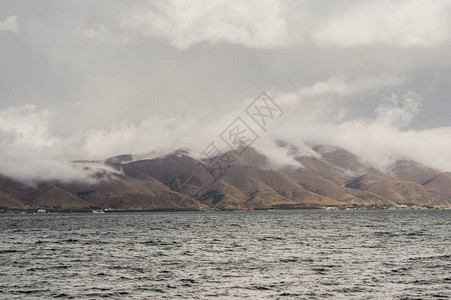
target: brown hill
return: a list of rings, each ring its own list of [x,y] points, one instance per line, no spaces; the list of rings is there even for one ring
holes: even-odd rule
[[[289,154],[303,166],[288,166],[274,170],[272,160],[251,147],[240,155],[235,152],[228,152],[226,156],[230,158],[229,165],[220,174],[215,169],[216,178],[207,171],[206,165],[217,158],[205,159],[201,161],[190,156],[187,151],[180,150],[152,159],[133,160],[137,156],[129,155],[117,156],[106,160],[105,165],[113,168],[103,168],[101,162],[78,161],[86,168],[96,171],[94,176],[85,182],[41,182],[35,189],[4,176],[0,176],[0,207],[15,208],[43,208],[60,210],[106,208],[132,210],[188,209],[201,210],[217,209],[234,210],[246,210],[284,207],[289,208],[299,208],[325,206],[370,206],[374,205],[395,206],[401,204],[425,206],[450,207],[451,199],[451,173],[442,173],[410,160],[399,160],[386,175],[362,164],[357,156],[339,147],[317,146],[313,148],[316,153],[312,156],[304,156],[292,146]]]
[[[92,207],[104,208],[136,210],[173,209],[202,209],[207,207],[198,201],[177,192],[171,190],[165,185],[152,177],[147,177],[143,180],[134,178],[124,175],[112,175],[108,178],[91,184],[80,184],[62,185],[62,187],[73,195],[76,195],[89,203]]]
[[[342,148],[335,146],[320,145],[313,148],[315,151],[321,155],[321,160],[340,168],[344,171],[351,176],[357,176],[365,174],[372,172],[370,168],[361,163],[359,158],[355,155],[349,152]]]
[[[399,160],[394,163],[388,175],[392,175],[394,179],[408,181],[412,181],[421,184],[423,184],[435,177],[441,174],[441,172],[414,161],[406,159],[402,159],[404,160]]]
[[[427,188],[433,189],[445,194],[451,197],[451,173],[447,172],[446,173],[442,173],[432,178],[424,183],[424,186]]]
[[[5,176],[0,175],[0,207],[11,208],[18,208],[25,209],[31,207],[31,202],[35,197],[35,191],[30,187],[20,182]]]
[[[384,199],[393,203],[394,204],[410,204],[434,206],[447,206],[450,202],[450,198],[436,190],[429,189],[417,183],[409,181],[397,181],[372,174],[368,174],[357,178],[348,183],[345,187],[371,192],[380,196]]]
[[[50,184],[46,184],[38,189],[37,198],[32,201],[32,206],[47,209],[55,209],[59,210],[72,209],[86,209],[92,206],[89,202],[66,191],[54,185]]]
[[[288,175],[269,170],[261,169],[245,165],[238,165],[232,167],[228,173],[217,183],[208,188],[208,192],[217,192],[224,197],[214,207],[228,209],[244,209],[267,208],[283,205],[289,205],[302,206],[316,204],[340,204],[333,199],[320,195],[314,193],[305,188]],[[203,199],[210,204],[216,199],[207,195]]]

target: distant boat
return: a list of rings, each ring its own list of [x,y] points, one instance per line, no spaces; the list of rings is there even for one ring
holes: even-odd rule
[[[95,214],[100,213],[105,213],[105,211],[101,210],[92,210],[92,213],[97,213]]]

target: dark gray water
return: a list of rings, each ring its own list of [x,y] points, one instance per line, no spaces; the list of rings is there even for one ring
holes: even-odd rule
[[[0,299],[46,299],[55,297],[81,299],[111,298],[116,299],[214,299],[247,298],[304,299],[434,299],[451,297],[451,211],[337,211],[257,212],[94,214],[0,215]]]

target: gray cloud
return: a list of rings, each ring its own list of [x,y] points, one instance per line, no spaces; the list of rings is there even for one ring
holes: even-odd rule
[[[18,21],[18,16],[16,15],[12,15],[1,21],[0,22],[0,33],[1,31],[17,33],[18,31],[18,24],[17,19]]]
[[[420,0],[409,0],[400,2],[386,1],[375,1],[359,2],[349,7],[345,12],[338,14],[320,26],[313,34],[316,41],[322,45],[335,45],[341,47],[370,46],[381,44],[385,44],[403,47],[430,47],[447,41],[449,36],[451,5],[449,1],[443,0],[424,1]]]
[[[140,10],[123,18],[122,24],[142,31],[146,36],[165,39],[169,40],[171,44],[182,50],[187,48],[196,43],[203,42],[213,43],[224,42],[252,47],[281,47],[288,43],[286,21],[280,14],[278,2],[269,0],[249,1],[230,1],[214,0],[212,1],[155,1],[153,6],[146,10]]]
[[[265,89],[287,112],[259,146],[281,163],[291,162],[272,145],[275,139],[285,139],[300,146],[310,143],[332,143],[356,152],[372,164],[382,168],[398,155],[406,156],[445,170],[451,170],[449,136],[450,103],[449,4],[443,1],[411,1],[399,3],[374,1],[362,2],[261,1],[235,5],[224,2],[168,2],[74,1],[62,6],[56,1],[29,2],[13,1],[0,2],[0,22],[14,29],[0,32],[1,59],[0,64],[0,172],[20,178],[84,177],[65,162],[77,159],[100,159],[123,153],[162,153],[181,146],[200,151],[213,139],[241,112],[247,103]],[[374,21],[381,18],[384,26],[375,26]],[[364,19],[355,16],[362,10],[366,13]],[[10,16],[21,16],[14,23]]]

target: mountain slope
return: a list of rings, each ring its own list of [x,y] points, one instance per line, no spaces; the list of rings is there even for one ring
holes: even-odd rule
[[[59,210],[72,209],[87,209],[92,206],[89,202],[66,191],[54,185],[48,185],[42,186],[39,190],[37,198],[33,202],[33,206],[48,209],[55,209]]]
[[[35,197],[35,190],[28,186],[13,179],[0,175],[0,207],[11,208],[15,208],[26,209],[32,207],[31,202]]]
[[[144,180],[138,179],[123,175],[114,175],[106,180],[102,180],[92,184],[81,184],[61,185],[65,190],[87,201],[93,206],[103,208],[143,210],[174,209],[202,209],[208,207],[198,201],[179,193],[172,191],[165,185],[154,178],[148,177]]]
[[[357,156],[341,148],[324,145],[314,146],[307,157],[293,147],[288,148],[289,155],[303,166],[295,165],[275,168],[271,159],[253,148],[249,148],[240,155],[232,151],[226,153],[230,163],[217,178],[207,171],[207,165],[219,157],[199,161],[184,150],[178,150],[165,155],[150,159],[139,159],[146,156],[121,155],[102,161],[91,162],[80,161],[84,168],[88,168],[93,175],[84,182],[41,182],[35,189],[5,176],[0,176],[0,207],[24,209],[35,208],[43,208],[61,210],[88,210],[96,208],[108,208],[120,210],[247,210],[285,207],[290,208],[300,208],[334,206],[397,206],[403,204],[422,206],[451,207],[451,173],[443,173],[413,161],[405,159],[397,161],[387,173],[375,170],[363,164]]]
[[[442,173],[432,178],[426,182],[424,183],[424,187],[436,190],[447,195],[451,198],[451,173],[447,172],[446,173]]]
[[[435,177],[441,174],[441,172],[437,170],[433,169],[414,161],[406,159],[402,159],[404,160],[399,160],[394,163],[388,175],[393,175],[394,179],[405,181],[412,181],[421,184],[423,184]]]
[[[432,189],[429,189],[417,183],[409,181],[397,181],[372,174],[368,174],[357,178],[348,183],[345,187],[371,192],[380,196],[386,200],[396,204],[411,204],[437,206],[446,206],[450,203],[450,199],[444,194]]]

